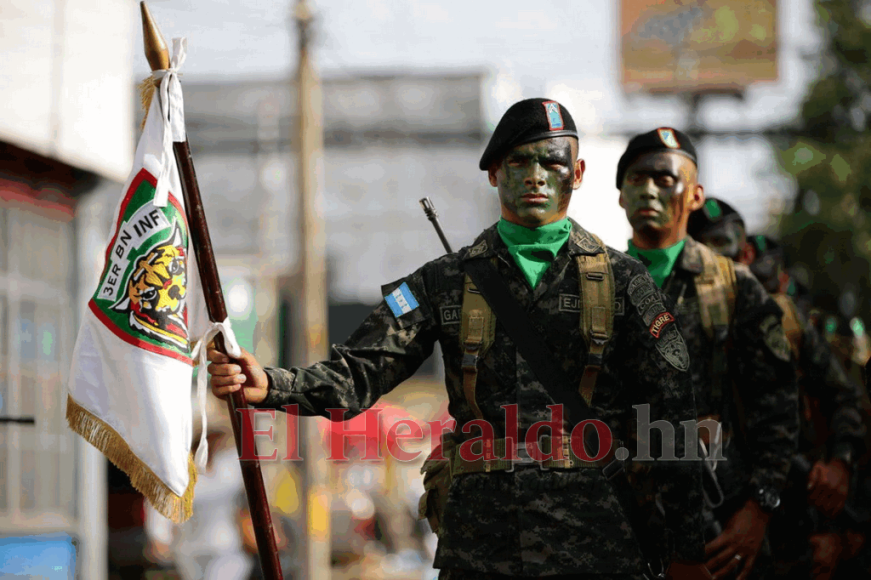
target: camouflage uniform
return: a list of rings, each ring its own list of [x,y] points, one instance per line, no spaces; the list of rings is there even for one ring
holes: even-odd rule
[[[783,489],[798,439],[798,395],[795,372],[788,343],[781,324],[782,311],[746,266],[735,264],[737,283],[735,312],[730,333],[716,344],[704,332],[693,278],[703,272],[702,252],[712,252],[688,236],[683,251],[662,289],[674,302],[691,357],[691,374],[695,390],[696,405],[700,416],[716,415],[722,419],[724,432],[730,436],[724,453],[727,461],[720,463],[716,473],[728,499],[747,497],[748,485]],[[723,370],[713,368],[714,350],[728,348],[726,375],[718,397],[711,387],[714,377]],[[732,386],[733,382],[743,404],[749,448],[742,439]]]
[[[723,451],[726,461],[719,462],[716,474],[726,500],[714,513],[723,526],[756,488],[763,487],[783,492],[790,466],[790,460],[796,449],[798,434],[798,396],[795,371],[787,341],[781,323],[782,311],[746,266],[735,264],[736,288],[735,311],[729,332],[710,340],[704,329],[694,278],[703,274],[702,252],[713,251],[687,236],[684,248],[662,289],[674,303],[691,358],[690,370],[695,390],[695,399],[700,419],[711,417],[722,422],[725,441]],[[770,562],[769,549],[764,546],[751,577],[759,577]],[[739,395],[746,423],[742,428],[735,399],[736,390]]]
[[[830,347],[810,323],[805,313],[786,294],[775,297],[794,321],[785,327],[798,364],[801,399],[801,429],[798,452],[806,455],[811,463],[846,453],[855,459],[861,455],[865,446],[865,429],[860,403],[862,395],[859,385],[849,379]],[[803,474],[793,471],[783,498],[783,503],[769,529],[779,576],[796,577],[803,572],[806,578],[810,570],[811,550],[807,537],[814,532],[838,530],[820,521],[820,515],[807,504],[807,477]]]
[[[434,260],[402,280],[382,288],[385,296],[405,282],[420,306],[397,317],[384,300],[344,345],[333,345],[330,360],[304,369],[267,369],[271,390],[260,408],[299,403],[301,415],[324,415],[327,408],[349,408],[352,416],[373,405],[379,397],[410,377],[440,342],[444,360],[450,412],[460,426],[476,418],[462,391],[460,316],[464,284],[463,261],[495,258],[496,266],[521,305],[525,307],[569,377],[579,385],[588,349],[579,330],[579,285],[576,255],[596,255],[603,250],[589,233],[572,220],[572,232],[533,292],[493,226],[484,231],[472,246]],[[434,563],[446,578],[481,577],[482,572],[522,577],[590,573],[636,576],[644,567],[633,532],[600,469],[548,470],[518,465],[514,472],[471,473],[453,477]],[[634,453],[631,437],[635,415],[631,405],[651,404],[651,419],[670,421],[677,431],[676,455],[683,457],[683,437],[679,422],[696,416],[686,369],[690,363],[676,322],[657,330],[658,340],[649,329],[652,320],[666,311],[664,298],[640,263],[608,247],[615,283],[614,333],[604,353],[604,362],[592,400],[593,410]],[[541,385],[498,323],[494,343],[479,363],[476,399],[484,418],[494,427],[496,438],[505,437],[504,405],[518,405],[520,438],[533,423],[551,419],[547,406],[558,403]],[[655,535],[670,537],[673,554],[680,559],[702,561],[700,462],[654,462],[650,477],[661,490],[669,513],[666,531],[656,530]]]
[[[826,418],[826,429],[828,437],[807,423],[810,419],[809,408],[802,413],[802,435],[799,446],[799,452],[810,452],[815,440],[826,438],[829,456],[836,456],[841,449],[847,447],[854,459],[862,455],[865,447],[866,430],[863,421],[862,402],[864,395],[861,385],[850,378],[825,340],[809,322],[806,313],[796,305],[795,312],[800,332],[800,341],[797,355],[800,387],[803,394],[819,401],[821,415]]]

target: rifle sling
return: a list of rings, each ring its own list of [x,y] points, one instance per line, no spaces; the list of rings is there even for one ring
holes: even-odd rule
[[[555,400],[564,404],[570,420],[577,423],[598,418],[584,400],[579,391],[570,387],[571,382],[556,359],[552,356],[540,334],[531,322],[527,313],[512,295],[504,280],[489,259],[474,259],[464,262],[464,269],[496,315],[497,321],[505,330],[538,379],[553,396]],[[617,498],[634,532],[642,553],[648,564],[661,564],[660,555],[655,542],[647,528],[647,515],[643,513],[636,499],[636,494],[625,475],[624,464],[630,463],[631,457],[622,462],[616,458],[601,470],[605,479],[610,482]],[[588,454],[591,449],[598,449],[598,439],[595,429],[585,429],[585,442]]]

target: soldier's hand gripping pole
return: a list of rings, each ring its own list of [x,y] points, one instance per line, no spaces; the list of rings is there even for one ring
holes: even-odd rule
[[[448,241],[447,240],[438,220],[438,215],[431,201],[428,197],[420,199],[419,201],[427,217],[433,225],[445,249],[449,254],[453,252]]]

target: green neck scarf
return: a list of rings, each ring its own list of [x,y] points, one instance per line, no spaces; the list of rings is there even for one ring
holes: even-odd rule
[[[637,248],[629,239],[627,254],[641,261],[647,268],[657,286],[661,288],[669,274],[671,273],[676,262],[685,245],[685,238],[677,243],[669,247],[665,248],[645,250]]]
[[[503,218],[498,223],[497,230],[517,265],[525,276],[531,288],[535,288],[550,265],[559,250],[568,241],[572,228],[571,221],[565,219],[533,229],[511,223]]]

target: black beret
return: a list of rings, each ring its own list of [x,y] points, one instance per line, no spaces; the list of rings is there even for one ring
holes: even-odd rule
[[[568,136],[578,138],[576,126],[568,110],[556,101],[540,98],[534,98],[517,102],[505,112],[494,131],[478,165],[481,170],[487,170],[494,162],[498,162],[506,153],[516,146],[544,139]]]
[[[709,196],[701,208],[692,212],[689,216],[687,226],[687,234],[693,237],[697,236],[720,224],[724,224],[733,221],[738,221],[744,229],[745,225],[742,217],[732,206],[721,200]]]
[[[618,163],[616,182],[617,189],[621,188],[624,176],[630,164],[642,154],[657,151],[670,151],[679,153],[688,157],[698,166],[696,150],[688,136],[680,131],[667,127],[662,127],[646,133],[634,136],[630,141],[625,152],[621,157]]]

